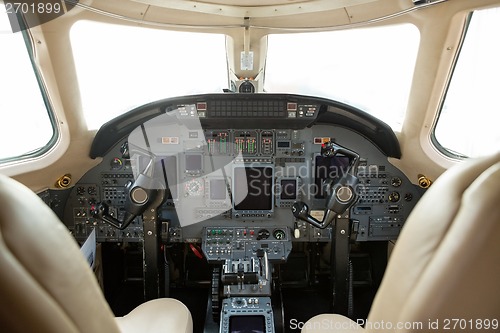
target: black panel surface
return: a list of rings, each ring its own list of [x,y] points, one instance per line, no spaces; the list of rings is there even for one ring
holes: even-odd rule
[[[399,143],[391,128],[380,120],[354,107],[332,100],[307,96],[284,94],[207,94],[170,98],[147,104],[132,110],[104,124],[97,133],[94,140],[89,154],[91,158],[102,157],[110,150],[113,145],[133,131],[136,127],[161,114],[185,108],[188,116],[192,111],[196,113],[204,129],[219,128],[232,128],[249,129],[253,128],[284,129],[303,129],[315,123],[333,124],[345,127],[358,133],[376,145],[386,156],[400,158],[401,154]],[[296,116],[290,118],[289,109],[293,113],[294,105]]]

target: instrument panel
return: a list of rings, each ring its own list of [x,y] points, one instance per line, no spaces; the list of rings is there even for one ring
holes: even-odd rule
[[[142,241],[143,235],[141,217],[137,217],[125,230],[119,230],[91,216],[97,202],[105,201],[111,208],[111,214],[117,218],[123,217],[124,186],[150,163],[156,166],[155,176],[169,191],[168,199],[158,209],[160,221],[168,222],[162,232],[163,240],[170,242],[200,242],[206,230],[232,230],[236,228],[248,228],[252,230],[284,230],[293,242],[321,242],[331,240],[331,227],[319,229],[295,219],[290,208],[295,201],[305,201],[311,208],[311,214],[321,220],[325,205],[324,180],[341,177],[349,162],[345,156],[321,157],[321,144],[333,141],[357,152],[361,158],[356,173],[360,181],[357,189],[358,199],[349,211],[357,241],[391,240],[397,237],[408,215],[422,194],[422,190],[411,183],[403,173],[391,164],[377,146],[355,131],[333,124],[318,124],[302,129],[263,128],[249,129],[206,129],[189,126],[172,125],[169,119],[158,117],[150,120],[114,145],[103,157],[101,164],[88,172],[72,190],[65,208],[64,221],[78,240],[84,240],[92,229],[96,228],[98,242]]]
[[[273,332],[273,279],[284,277],[277,271],[273,274],[274,265],[287,263],[292,255],[300,264],[299,269],[309,272],[317,267],[330,249],[331,261],[323,265],[335,276],[334,295],[348,295],[349,273],[355,270],[348,259],[352,241],[358,242],[355,247],[364,248],[360,242],[385,241],[396,239],[423,191],[390,162],[390,158],[399,158],[401,154],[396,136],[387,125],[350,106],[333,101],[304,96],[275,94],[254,94],[247,96],[236,94],[209,94],[169,99],[142,106],[105,124],[96,134],[89,155],[101,159],[100,163],[88,171],[72,188],[65,191],[62,219],[77,241],[82,242],[95,230],[98,242],[135,243],[143,248],[144,294],[150,298],[158,298],[164,267],[158,263],[168,251],[176,268],[191,271],[180,266],[188,258],[190,248],[193,256],[206,259],[212,272],[211,293],[207,308],[223,327],[244,323],[249,318],[260,317],[255,326]],[[347,298],[338,297],[335,304],[341,313],[348,305]],[[196,259],[190,263],[196,272],[200,262]],[[333,240],[332,247],[322,246]],[[326,225],[333,220],[336,226]]]

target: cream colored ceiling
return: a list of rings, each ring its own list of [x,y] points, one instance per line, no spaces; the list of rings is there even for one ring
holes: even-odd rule
[[[199,2],[210,4],[222,5],[239,6],[272,6],[288,4],[295,3],[305,3],[314,2],[314,0],[200,0]],[[195,2],[190,0],[183,0],[186,2]]]
[[[206,13],[215,15],[235,17],[271,17],[293,15],[328,11],[368,3],[377,1],[375,0],[310,0],[302,1],[272,0],[262,1],[254,0],[238,1],[224,0],[214,1],[166,0],[132,0],[132,1],[153,6],[192,12]]]

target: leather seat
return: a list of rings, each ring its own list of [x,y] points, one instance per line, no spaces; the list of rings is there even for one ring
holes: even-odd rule
[[[500,154],[488,157],[470,160],[448,170],[437,180],[418,203],[407,220],[391,256],[383,280],[374,300],[368,317],[363,328],[348,318],[334,314],[323,314],[312,318],[303,325],[302,333],[349,332],[353,331],[376,332],[478,332],[486,329],[487,319],[490,325],[488,331],[493,330],[492,321],[500,321]]]
[[[192,319],[189,310],[179,301],[172,299],[159,299],[147,302],[139,306],[124,317],[115,318],[103,296],[94,274],[81,254],[78,246],[66,228],[48,206],[29,189],[10,178],[0,175],[0,325],[2,332],[45,332],[56,333],[85,332],[93,333],[100,332],[169,332],[188,333],[192,332]]]

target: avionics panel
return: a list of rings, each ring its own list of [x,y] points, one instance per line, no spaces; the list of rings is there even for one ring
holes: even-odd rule
[[[249,165],[241,164],[235,164],[233,168],[233,209],[235,217],[270,218],[274,210],[274,197],[273,193],[274,181],[274,166],[271,164],[254,164]]]
[[[300,177],[280,177],[276,179],[276,185],[275,187],[276,191],[275,195],[276,201],[276,207],[284,208],[291,207],[295,201],[301,201],[302,197],[301,192],[302,183]]]
[[[241,153],[245,155],[253,155],[257,154],[258,150],[257,133],[256,131],[242,131],[236,130],[238,131],[234,131],[234,145],[236,153]]]
[[[267,254],[269,262],[274,263],[282,263],[286,261],[291,251],[291,242],[292,238],[289,228],[283,227],[275,227],[263,224],[261,225],[254,225],[251,227],[208,227],[203,229],[202,248],[203,252],[209,263],[223,263],[225,260],[235,258],[248,258],[256,255],[258,250],[264,250]]]
[[[219,333],[240,333],[244,332],[261,333],[275,333],[273,311],[271,304],[271,298],[267,297],[232,297],[232,298],[223,299]]]
[[[149,131],[148,143],[162,151],[154,156],[157,178],[162,179],[169,185],[171,196],[159,209],[161,219],[168,222],[169,230],[164,231],[164,239],[173,242],[201,242],[203,227],[251,227],[255,221],[270,231],[276,228],[289,228],[294,242],[322,242],[331,240],[331,229],[317,229],[293,218],[290,207],[295,201],[304,201],[319,218],[325,207],[324,181],[330,178],[337,179],[341,177],[350,163],[346,156],[326,158],[319,156],[322,142],[332,140],[359,153],[361,158],[357,174],[360,180],[359,199],[349,211],[359,241],[385,240],[396,239],[407,217],[423,191],[411,184],[404,174],[387,161],[387,157],[373,144],[357,133],[343,127],[321,124],[301,129],[257,129],[224,128],[204,129],[193,136],[194,130],[190,128],[185,133],[174,128],[168,134],[178,140],[173,144],[163,144],[166,126],[160,120],[152,119],[159,132]],[[143,236],[140,217],[127,229],[122,232],[88,216],[94,202],[106,200],[118,217],[124,212],[124,185],[149,164],[151,157],[132,159],[124,156],[121,148],[127,141],[126,137],[119,142],[103,157],[103,161],[81,178],[72,191],[65,208],[64,221],[79,241],[84,240],[93,228],[98,227],[98,241],[112,242],[129,241],[141,241]],[[193,223],[185,225],[178,214],[178,208],[191,217],[184,220]]]
[[[266,332],[266,324],[265,326],[266,321],[264,315],[260,314],[258,315],[234,315],[229,317],[229,333],[235,333],[249,331],[255,333],[262,333]]]
[[[210,202],[217,202],[220,200],[225,201],[227,198],[227,187],[226,180],[223,178],[210,178],[212,179],[207,179],[206,188],[208,189],[207,198],[208,198]]]
[[[269,156],[273,154],[274,152],[274,134],[272,130],[266,130],[261,132],[260,139],[260,154],[264,156]]]
[[[200,174],[203,170],[203,158],[202,154],[195,154],[191,153],[185,155],[185,172],[191,175],[195,175]]]
[[[229,131],[206,131],[205,136],[207,144],[207,150],[208,154],[215,155],[222,155],[231,154],[230,135]]]

